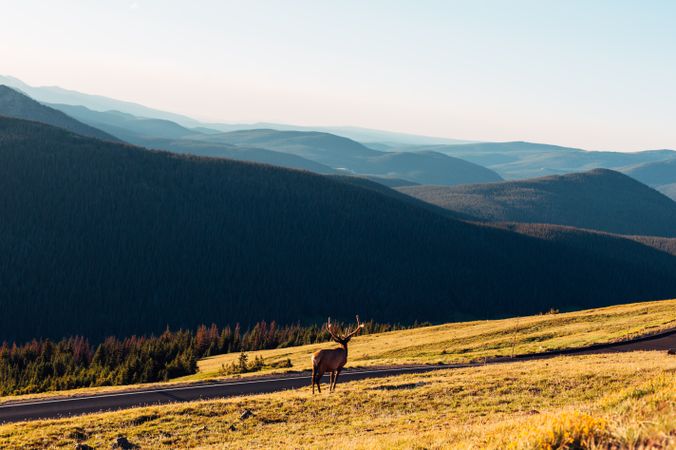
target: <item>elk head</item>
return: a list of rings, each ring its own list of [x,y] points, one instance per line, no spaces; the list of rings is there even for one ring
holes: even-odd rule
[[[330,317],[327,319],[326,329],[330,336],[332,340],[338,343],[343,347],[346,348],[348,343],[354,335],[358,333],[363,327],[364,329],[364,324],[360,322],[358,314],[356,317],[356,324],[355,328],[351,331],[346,332],[341,334],[336,333],[334,326],[331,322]]]

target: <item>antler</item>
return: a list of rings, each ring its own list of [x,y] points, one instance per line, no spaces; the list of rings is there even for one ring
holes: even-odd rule
[[[357,333],[360,329],[364,327],[364,324],[361,324],[358,315],[356,315],[357,326],[356,327],[353,331],[344,336],[344,339],[346,339],[350,338]]]
[[[337,341],[340,339],[333,333],[332,329],[332,325],[330,321],[330,316],[327,321],[326,328],[326,329],[332,338],[333,339]]]

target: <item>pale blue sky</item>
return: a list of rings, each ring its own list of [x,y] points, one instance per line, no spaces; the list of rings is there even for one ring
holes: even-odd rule
[[[32,85],[54,85],[118,98],[201,118],[231,122],[268,121],[310,125],[351,125],[456,138],[484,140],[527,140],[596,149],[634,150],[652,148],[676,148],[676,1],[624,1],[618,0],[538,1],[345,1],[171,1],[167,0],[77,1],[0,0],[0,74],[12,75]]]

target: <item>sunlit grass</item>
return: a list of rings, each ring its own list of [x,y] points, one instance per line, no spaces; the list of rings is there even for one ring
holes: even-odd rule
[[[676,443],[676,358],[663,352],[634,352],[617,354],[561,357],[539,361],[519,362],[342,383],[336,392],[312,396],[309,388],[264,395],[142,408],[64,419],[0,426],[0,448],[72,448],[79,437],[94,448],[107,448],[119,433],[143,448],[459,448],[556,448],[562,442],[578,443],[585,447],[637,448],[641,445],[653,445],[657,448],[673,448]],[[251,418],[239,419],[243,410],[251,410]]]
[[[577,347],[593,344],[616,341],[669,328],[676,327],[676,300],[657,301],[629,304],[568,313],[530,316],[500,320],[455,323],[355,337],[350,343],[348,367],[389,365],[396,364],[418,364],[481,361],[486,358]],[[20,396],[0,397],[0,403],[17,400],[52,397],[56,395],[83,395],[186,382],[224,378],[220,373],[222,366],[232,363],[240,356],[237,352],[203,359],[199,363],[199,373],[164,383],[127,386],[86,388]],[[310,370],[310,356],[315,350],[334,346],[331,342],[312,345],[248,353],[251,361],[257,356],[263,357],[266,364],[274,364],[290,359],[292,363],[292,369],[268,369],[240,376],[255,376]]]
[[[348,367],[397,364],[443,363],[478,361],[487,358],[578,347],[598,343],[611,342],[676,326],[676,299],[652,302],[639,303],[560,314],[531,316],[501,320],[456,323],[356,337],[350,342]],[[260,355],[268,364],[290,359],[294,370],[311,370],[310,356],[315,350],[332,346],[326,343],[290,348],[250,352],[250,359]],[[230,364],[238,358],[239,354],[226,354],[203,359],[199,363],[199,373],[183,379],[204,379],[218,376],[222,366]],[[255,374],[285,372],[285,369],[269,369]]]

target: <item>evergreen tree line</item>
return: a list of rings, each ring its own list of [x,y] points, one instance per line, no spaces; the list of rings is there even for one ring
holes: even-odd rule
[[[22,345],[3,343],[0,347],[0,395],[22,394],[87,387],[120,385],[161,381],[196,373],[198,358],[230,352],[242,352],[295,346],[326,341],[329,337],[325,329],[316,325],[308,326],[294,325],[278,326],[276,322],[260,321],[244,332],[239,325],[222,327],[201,325],[194,331],[189,330],[167,331],[158,336],[133,336],[122,339],[110,336],[96,345],[90,343],[88,339],[80,336],[65,338],[59,341],[35,340]],[[408,328],[400,325],[382,324],[371,321],[365,324],[364,333],[382,332]]]

